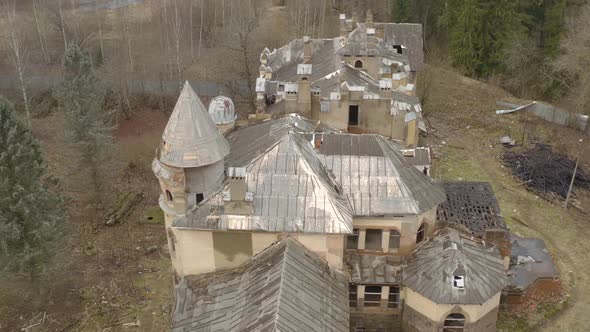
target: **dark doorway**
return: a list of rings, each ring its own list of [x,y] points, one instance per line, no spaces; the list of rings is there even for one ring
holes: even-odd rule
[[[416,241],[417,244],[421,242],[425,239],[425,224],[422,224],[419,228],[417,232]]]
[[[393,45],[394,50],[399,54],[402,54],[402,49],[403,49],[402,45]]]
[[[360,60],[356,60],[355,63],[355,68],[363,68],[363,62]]]
[[[359,123],[359,106],[357,105],[350,105],[349,108],[349,122],[348,124],[352,126],[357,126]]]
[[[197,193],[196,196],[196,202],[197,204],[203,201],[204,199],[204,194],[202,193]]]

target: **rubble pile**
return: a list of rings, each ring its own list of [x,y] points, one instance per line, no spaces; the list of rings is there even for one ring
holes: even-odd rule
[[[553,152],[551,146],[538,143],[535,147],[522,153],[512,152],[507,152],[501,155],[500,159],[503,165],[509,168],[514,175],[524,182],[528,189],[542,196],[554,196],[565,199],[567,195],[575,167],[576,162],[564,155]],[[590,190],[590,176],[587,174],[578,165],[574,184],[574,188]]]

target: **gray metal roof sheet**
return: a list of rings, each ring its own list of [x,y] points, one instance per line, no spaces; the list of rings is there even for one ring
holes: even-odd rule
[[[268,248],[238,268],[183,279],[176,288],[176,305],[172,327],[173,332],[190,331],[200,332],[227,331],[347,331],[349,326],[348,305],[348,282],[343,274],[330,268],[326,262],[292,238],[286,238]]]
[[[242,230],[256,230],[272,232],[339,233],[352,233],[352,214],[346,197],[340,190],[335,180],[324,167],[310,144],[301,134],[291,131],[285,135],[277,142],[247,166],[247,190],[253,194],[252,211],[251,215],[233,215],[230,211],[226,211],[223,192],[228,188],[223,188],[186,216],[175,221],[174,225],[178,227],[187,227]]]
[[[476,240],[471,240],[462,236],[454,229],[446,228],[435,234],[434,238],[420,244],[408,259],[408,263],[403,272],[403,284],[434,302],[438,304],[482,304],[500,292],[509,282],[509,277],[504,268],[503,262],[496,248],[484,245]],[[464,288],[457,288],[453,286],[453,278],[457,275],[464,277]]]
[[[559,277],[558,272],[553,262],[551,255],[542,239],[534,238],[523,238],[512,233],[510,236],[512,244],[511,261],[516,260],[518,256],[530,257],[534,259],[534,262],[519,264],[512,262],[510,267],[511,277],[510,287],[519,290],[525,290],[538,279],[555,279]]]
[[[223,159],[229,152],[229,145],[225,138],[221,135],[209,115],[207,110],[188,82],[186,82],[168,122],[163,134],[162,141],[157,153],[157,157],[163,164],[176,167],[197,167],[212,164]]]
[[[316,139],[320,139],[322,143],[317,151],[323,164],[332,172],[348,197],[351,204],[354,216],[373,216],[407,214],[418,214],[435,207],[444,201],[446,197],[442,187],[420,171],[416,170],[400,152],[401,147],[397,144],[378,135],[369,134],[365,135],[341,134],[316,134]],[[312,136],[307,134],[309,140]]]
[[[421,24],[405,23],[375,23],[375,28],[384,30],[384,41],[389,44],[392,45],[396,44],[405,46],[407,50],[407,55],[410,61],[413,70],[422,70],[424,65],[423,34],[423,29]]]

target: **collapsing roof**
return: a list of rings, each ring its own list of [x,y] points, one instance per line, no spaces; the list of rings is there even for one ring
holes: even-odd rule
[[[399,261],[399,257],[387,255],[369,255],[352,253],[346,256],[346,261],[350,271],[350,282],[354,284],[361,284],[365,285],[376,284],[398,284],[401,282],[402,268]]]
[[[499,207],[496,197],[490,184],[486,182],[444,182],[442,184],[446,192],[447,200],[438,207],[437,214],[437,221],[446,223],[463,225],[473,234],[481,237],[485,235],[486,230],[494,229],[496,230],[500,229],[507,230],[506,226]]]
[[[550,255],[543,240],[535,238],[523,238],[515,234],[511,234],[512,249],[510,271],[512,276],[510,284],[510,289],[518,291],[524,291],[537,280],[542,279],[549,279],[553,280],[557,279],[559,275]]]
[[[448,228],[437,232],[432,240],[427,241],[419,245],[408,259],[408,264],[403,273],[403,284],[437,304],[483,304],[501,291],[509,282],[509,278],[504,268],[503,262],[497,250],[478,241],[471,240],[463,237],[455,230]]]
[[[343,274],[330,268],[326,262],[292,238],[286,238],[271,246],[238,268],[190,277],[181,281],[176,290],[176,307],[172,327],[172,332],[189,331],[211,332],[216,331],[331,331],[335,332],[348,331],[349,320],[348,313],[348,282]]]
[[[157,159],[166,165],[176,167],[198,167],[212,164],[221,160],[229,153],[229,144],[219,132],[208,113],[205,107],[188,82],[186,82],[168,122],[163,134],[162,142],[157,154]]]

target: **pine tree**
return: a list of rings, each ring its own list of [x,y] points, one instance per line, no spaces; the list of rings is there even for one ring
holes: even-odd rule
[[[453,17],[453,21],[450,27],[450,51],[453,65],[461,68],[471,75],[475,74],[482,65],[480,57],[481,31],[481,26],[480,21],[482,17],[481,11],[477,0],[465,0],[462,6],[454,10]]]
[[[69,171],[66,177],[68,186],[68,191],[96,216],[105,202],[108,182],[112,175],[115,166],[113,156],[115,149],[112,136],[114,111],[106,109],[105,104],[106,88],[93,72],[91,65],[90,55],[76,45],[70,45],[65,55],[64,66],[66,70],[66,77],[64,81],[54,92],[54,96],[58,100],[64,132],[62,138],[67,170]],[[94,216],[87,214],[89,220]]]
[[[13,105],[0,96],[0,269],[27,274],[33,285],[39,287],[39,280],[53,267],[58,251],[63,249],[62,243],[64,238],[65,216],[62,199],[57,189],[57,181],[46,174],[46,168],[38,142],[32,135],[29,128],[17,119]]]
[[[403,23],[412,22],[414,18],[415,14],[415,0],[395,0],[392,2],[391,13],[391,17],[393,22],[399,23]]]
[[[545,0],[545,15],[541,42],[545,55],[553,59],[557,54],[558,55],[560,40],[564,30],[565,18],[566,0]]]

